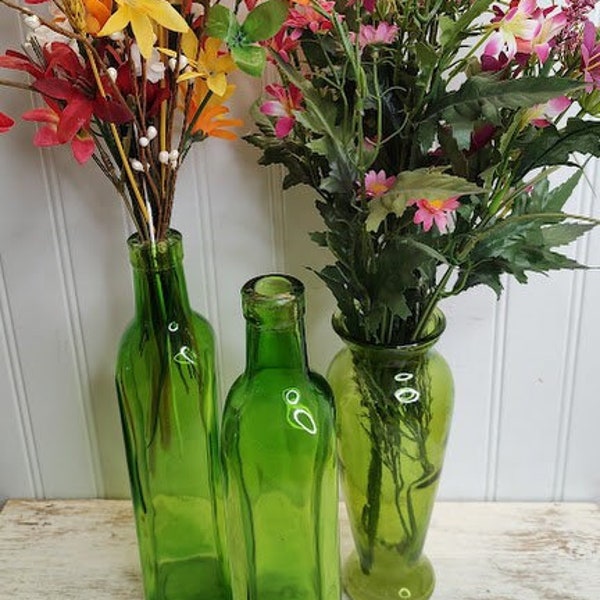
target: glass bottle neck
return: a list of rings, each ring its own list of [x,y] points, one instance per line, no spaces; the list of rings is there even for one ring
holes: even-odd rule
[[[267,327],[260,324],[248,322],[246,327],[247,339],[246,373],[250,373],[266,369],[284,369],[306,371],[307,367],[306,346],[303,320],[296,320],[276,328]]]
[[[286,369],[307,371],[306,347],[304,325],[304,287],[300,281],[290,276],[274,274],[258,277],[247,282],[242,289],[242,300],[244,315],[246,320],[247,342],[246,372],[249,373],[264,369]]]
[[[154,244],[147,242],[139,242],[135,236],[129,240],[130,260],[133,270],[136,318],[142,321],[165,321],[169,322],[177,316],[181,317],[191,312],[183,267],[183,256],[181,235],[176,232],[170,232],[167,240]]]

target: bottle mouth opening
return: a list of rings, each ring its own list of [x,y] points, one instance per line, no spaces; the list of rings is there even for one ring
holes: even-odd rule
[[[267,276],[258,279],[254,285],[254,291],[257,295],[272,298],[292,293],[293,289],[292,283],[288,278],[278,275],[273,275]]]
[[[304,286],[301,281],[291,276],[283,274],[269,274],[256,277],[248,281],[242,288],[242,294],[244,298],[255,302],[268,303],[273,303],[279,305],[297,300],[304,292]]]
[[[267,320],[278,319],[289,320],[295,318],[294,315],[301,315],[304,311],[304,286],[300,280],[285,274],[274,273],[256,277],[250,280],[243,286],[241,291],[244,316],[250,321],[263,322]]]

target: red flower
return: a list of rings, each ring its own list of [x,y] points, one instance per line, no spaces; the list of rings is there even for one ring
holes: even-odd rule
[[[5,133],[12,128],[14,124],[14,120],[7,115],[1,112],[0,113],[0,133]]]
[[[95,148],[94,142],[90,135],[76,126],[80,119],[67,116],[54,108],[42,108],[29,111],[22,115],[23,120],[46,123],[43,127],[39,128],[34,137],[34,145],[38,147],[46,147],[60,145],[70,142],[73,155],[80,164],[84,164],[93,155]]]
[[[307,0],[296,0],[294,8],[290,10],[288,18],[283,25],[297,29],[307,29],[314,33],[325,33],[329,31],[333,28],[333,24],[330,19],[314,9]],[[331,14],[335,7],[335,1],[319,0],[318,4],[325,13]]]

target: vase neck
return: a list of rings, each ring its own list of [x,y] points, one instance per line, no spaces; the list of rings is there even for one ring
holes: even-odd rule
[[[185,316],[191,313],[183,266],[183,252],[181,235],[177,232],[170,231],[166,240],[155,243],[140,241],[137,236],[132,236],[128,241],[130,257],[133,273],[136,313],[136,318],[141,321],[152,321],[155,325],[159,324],[170,323],[177,317]]]
[[[307,371],[306,345],[304,323],[304,296],[302,283],[292,277],[277,275],[270,275],[254,279],[247,283],[242,290],[243,307],[246,320],[247,343],[246,374],[265,369],[286,369]]]
[[[445,317],[440,309],[436,309],[431,316],[425,327],[422,337],[413,342],[404,345],[390,346],[373,344],[363,340],[358,340],[349,336],[343,322],[343,318],[341,314],[334,315],[332,322],[334,330],[355,355],[370,356],[380,361],[414,358],[425,354],[436,345],[445,329],[446,323]]]

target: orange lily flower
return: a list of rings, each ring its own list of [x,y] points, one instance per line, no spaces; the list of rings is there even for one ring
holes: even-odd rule
[[[111,15],[113,4],[113,0],[83,0],[86,11],[86,23],[88,32],[95,36],[99,32]]]
[[[222,105],[215,106],[207,106],[202,112],[194,124],[193,129],[193,134],[200,134],[204,137],[214,137],[229,140],[234,140],[238,137],[232,132],[225,129],[232,127],[239,127],[243,125],[242,119],[228,118],[224,116],[229,112],[228,108]],[[192,109],[194,104],[192,101]]]

